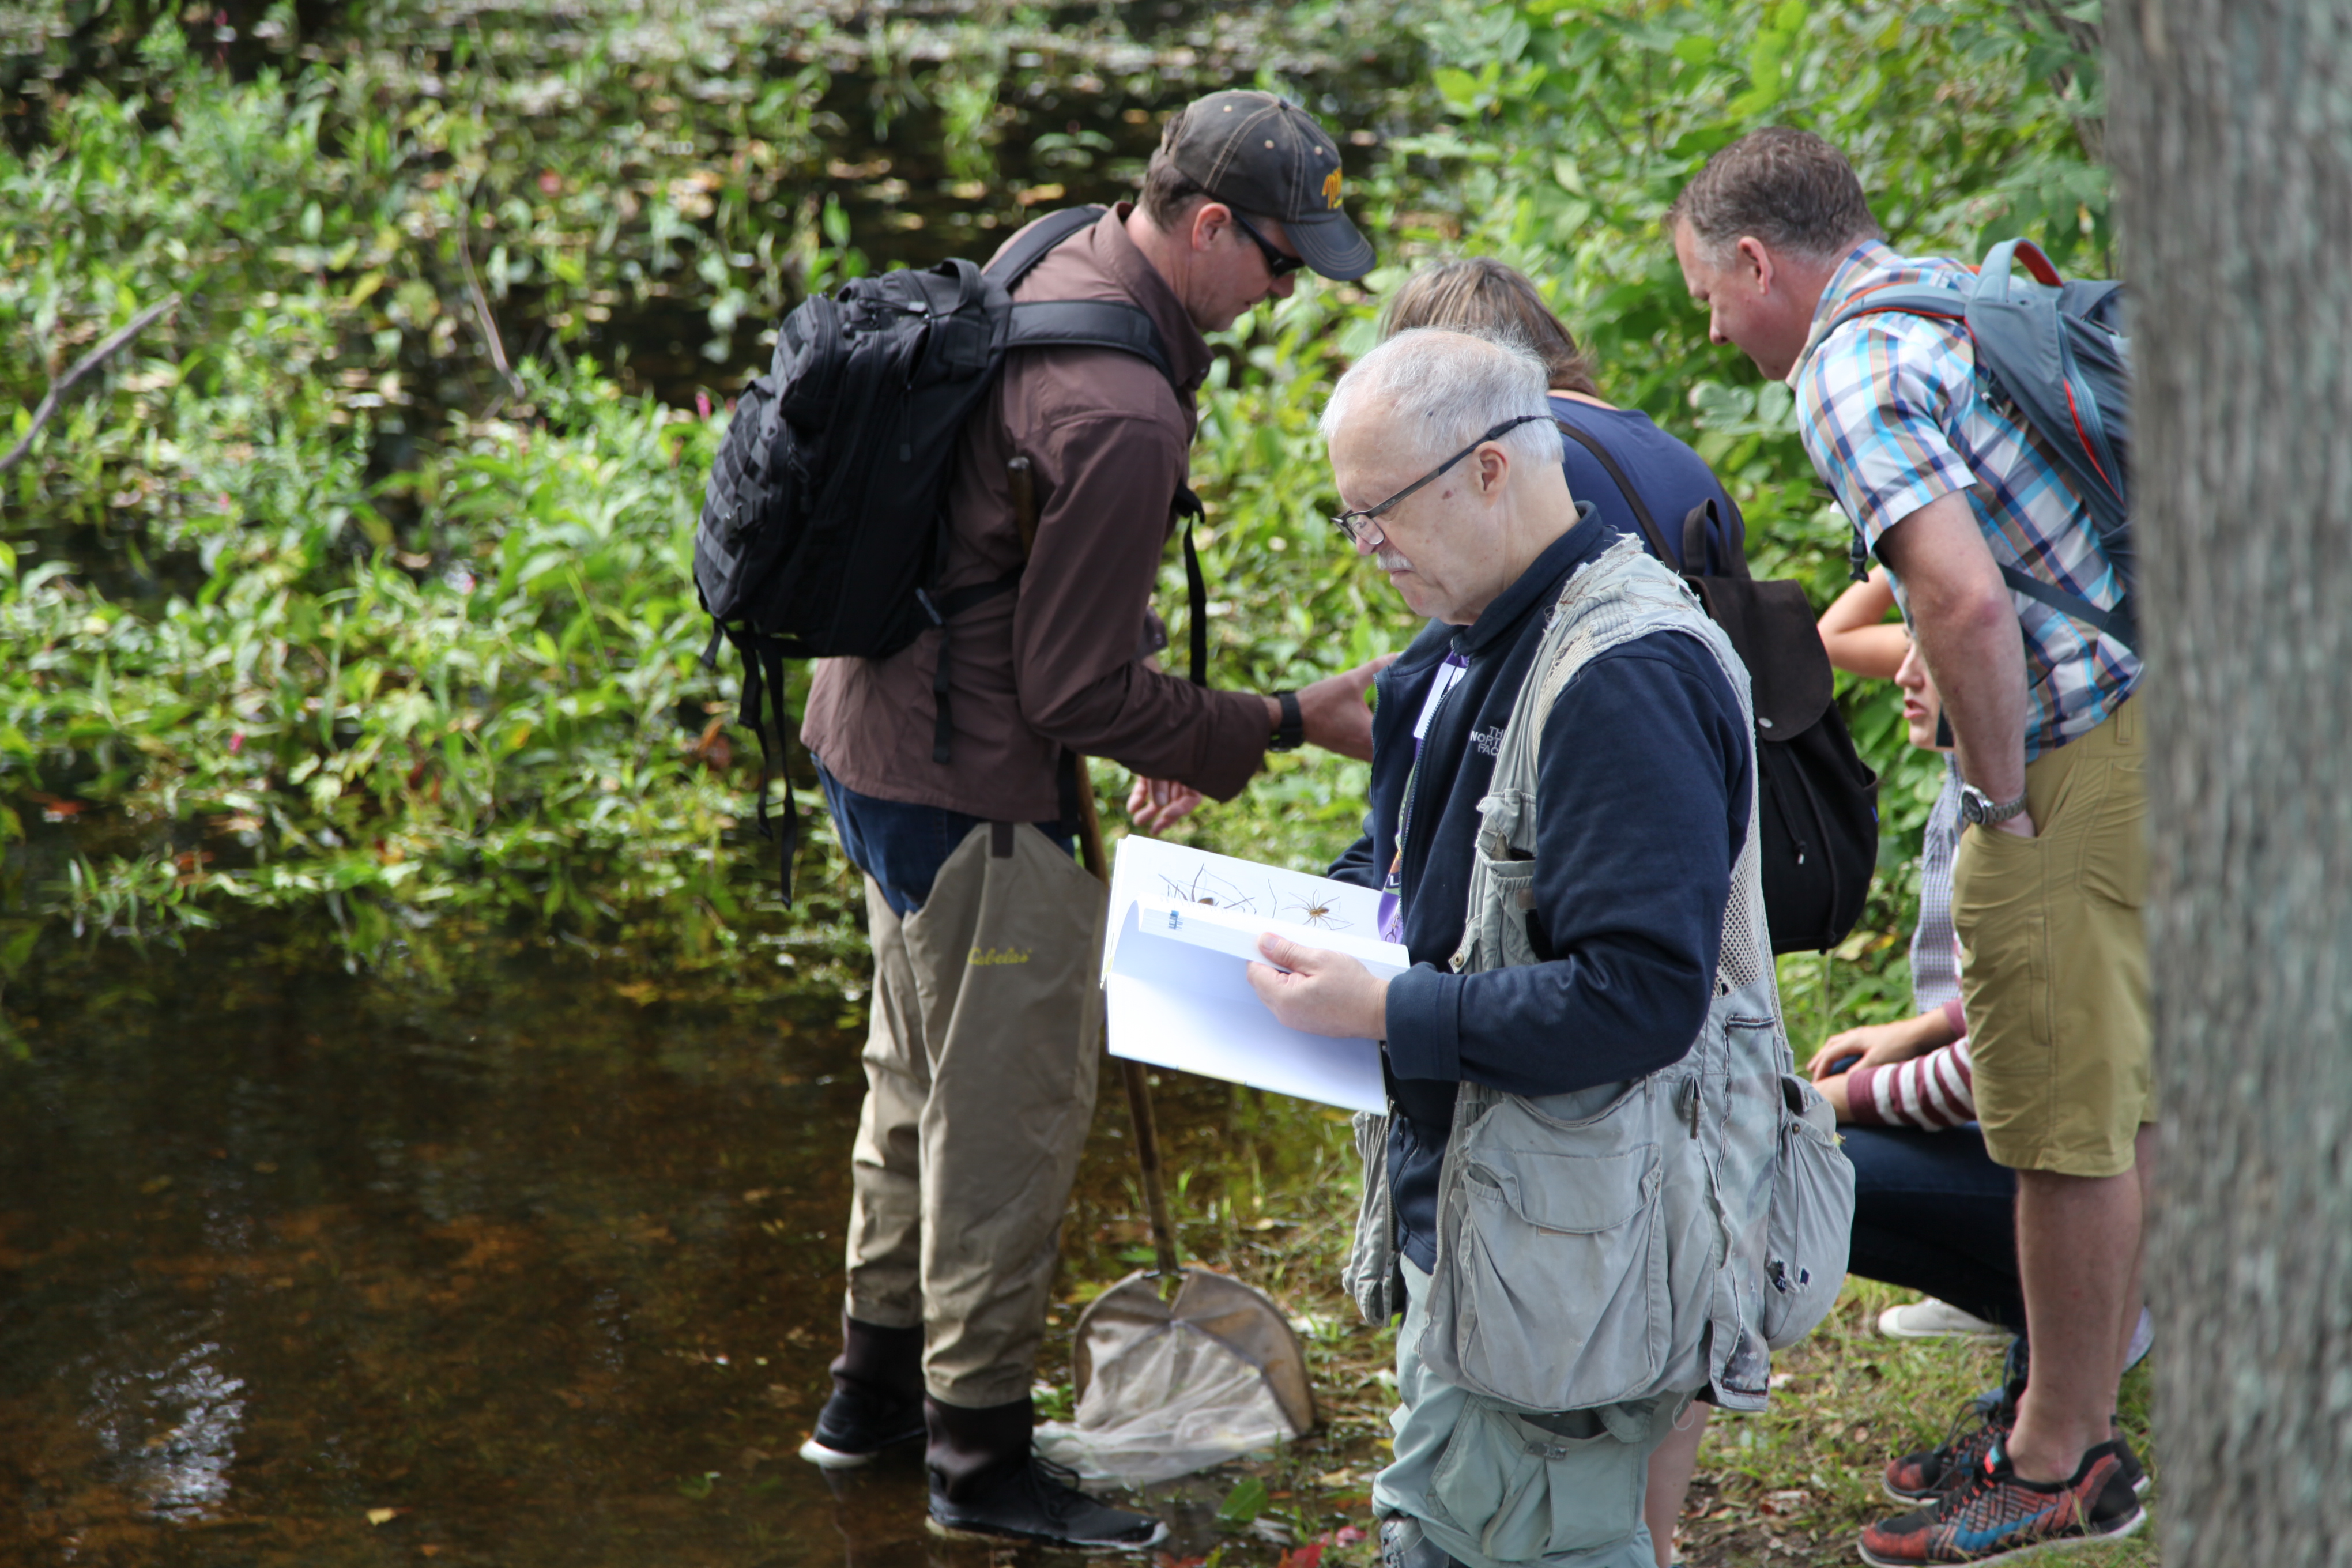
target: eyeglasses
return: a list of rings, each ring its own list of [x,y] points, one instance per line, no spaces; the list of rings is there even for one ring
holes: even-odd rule
[[[1447,469],[1485,445],[1520,425],[1550,417],[1547,415],[1528,415],[1514,417],[1492,426],[1478,438],[1401,490],[1372,507],[1342,512],[1330,518],[1330,521],[1353,543],[1362,542],[1365,527],[1421,489],[1436,479]]]
[[[1277,279],[1297,271],[1306,265],[1304,258],[1279,251],[1235,209],[1229,204],[1224,204],[1234,223],[1261,250],[1271,277]]]

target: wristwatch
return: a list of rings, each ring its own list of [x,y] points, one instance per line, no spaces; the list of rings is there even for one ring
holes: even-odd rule
[[[1978,786],[1964,784],[1959,793],[1959,808],[1961,816],[1967,823],[1981,826],[1992,826],[2005,822],[2021,814],[2026,808],[2028,797],[2022,794],[2008,803],[1997,803]]]
[[[1283,690],[1269,694],[1278,702],[1280,709],[1280,721],[1273,731],[1267,746],[1268,751],[1285,752],[1296,750],[1304,742],[1303,717],[1297,693],[1294,690]]]

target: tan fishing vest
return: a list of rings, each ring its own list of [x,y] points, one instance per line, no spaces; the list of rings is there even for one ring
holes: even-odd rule
[[[1837,1147],[1832,1110],[1797,1070],[1781,1025],[1760,884],[1753,768],[1748,823],[1725,914],[1714,998],[1703,1030],[1684,1059],[1643,1077],[1555,1096],[1521,1097],[1467,1081],[1461,1086],[1442,1171],[1424,1363],[1459,1387],[1532,1411],[1563,1411],[1706,1388],[1727,1408],[1761,1408],[1768,1390],[1769,1352],[1807,1334],[1833,1303],[1844,1274],[1853,1205],[1852,1168]],[[1538,962],[1527,928],[1536,867],[1538,764],[1543,722],[1560,692],[1593,658],[1641,637],[1665,630],[1697,638],[1722,667],[1753,732],[1748,673],[1684,584],[1627,539],[1578,571],[1562,591],[1505,731],[1483,815],[1456,972],[1472,973]],[[1384,1116],[1357,1118],[1366,1190],[1346,1282],[1370,1320],[1382,1322],[1403,1305],[1397,1294]]]

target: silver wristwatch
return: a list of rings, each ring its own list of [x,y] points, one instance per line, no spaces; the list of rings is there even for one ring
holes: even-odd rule
[[[1959,812],[1964,820],[1970,824],[1983,826],[1998,825],[2021,814],[2026,808],[2028,797],[2022,794],[2011,802],[1998,803],[1975,785],[1963,784],[1959,793]]]

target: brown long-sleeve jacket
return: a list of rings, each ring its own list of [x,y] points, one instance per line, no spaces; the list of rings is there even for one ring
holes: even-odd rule
[[[940,594],[1000,579],[1023,562],[1005,465],[1017,453],[1033,463],[1040,523],[1016,592],[994,596],[954,619],[948,666],[953,734],[950,763],[933,762],[933,678],[941,637],[934,629],[887,659],[831,658],[817,665],[803,731],[805,744],[840,782],[857,793],[1002,821],[1045,821],[1060,816],[1055,768],[1062,747],[1112,759],[1145,776],[1180,780],[1221,801],[1236,795],[1261,764],[1269,733],[1264,700],[1253,694],[1207,690],[1142,663],[1150,597],[1163,551],[1177,524],[1172,498],[1188,475],[1197,389],[1211,362],[1210,350],[1171,288],[1126,234],[1124,203],[1041,260],[1014,290],[1016,299],[1125,299],[1153,319],[1181,394],[1147,361],[1113,350],[1058,348],[1015,351],[962,433],[947,500],[950,536]]]

